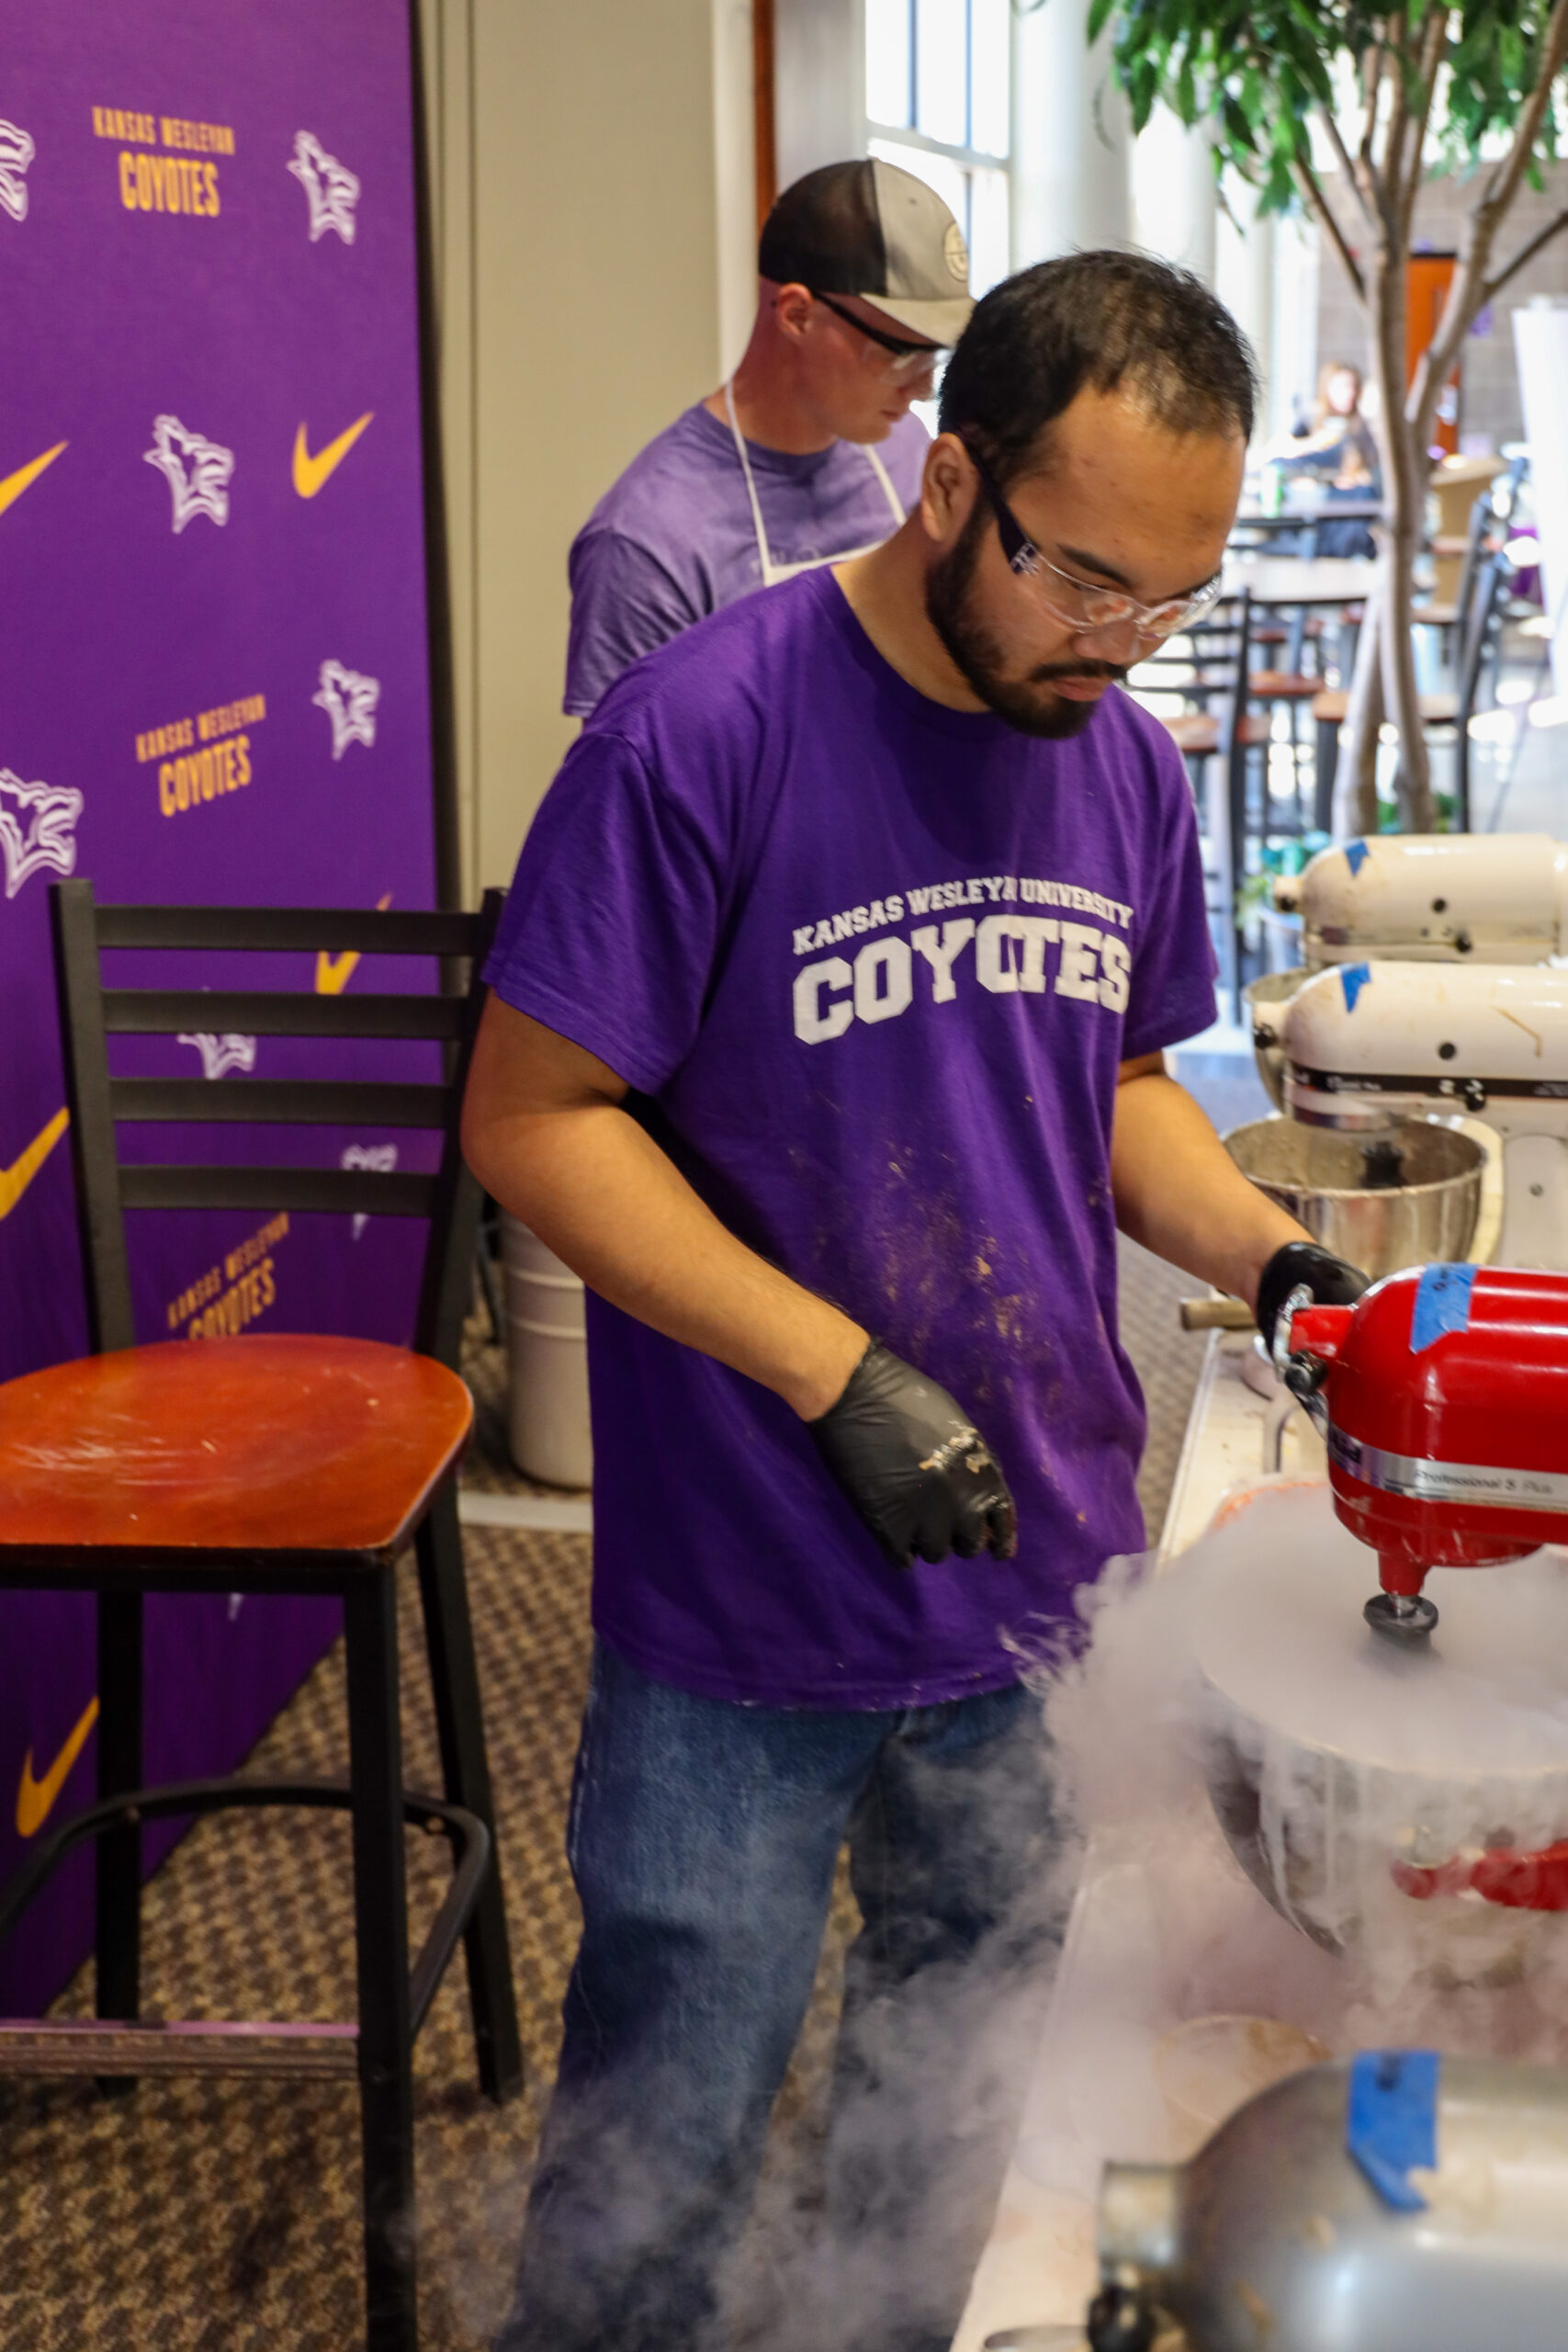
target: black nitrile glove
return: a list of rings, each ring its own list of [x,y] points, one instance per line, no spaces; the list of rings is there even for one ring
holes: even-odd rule
[[[1310,1291],[1314,1305],[1352,1305],[1371,1285],[1367,1274],[1314,1243],[1290,1243],[1278,1250],[1264,1267],[1258,1287],[1255,1316],[1266,1347],[1272,1353],[1275,1326],[1283,1306],[1295,1290],[1304,1285]]]
[[[892,1563],[908,1567],[917,1557],[936,1564],[953,1553],[970,1559],[987,1547],[997,1558],[1011,1557],[1017,1544],[1016,1508],[999,1467],[956,1400],[943,1388],[874,1340],[868,1346],[836,1404],[807,1426],[829,1469]]]

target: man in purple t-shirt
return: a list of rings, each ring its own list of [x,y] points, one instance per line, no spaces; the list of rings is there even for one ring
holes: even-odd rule
[[[716,610],[748,594],[882,542],[916,503],[929,436],[909,406],[930,394],[936,358],[958,338],[971,313],[964,241],[948,208],[925,183],[883,161],[864,160],[821,166],[780,196],[761,234],[759,305],[748,347],[730,382],[681,416],[637,455],[596,506],[570,548],[571,612],[564,709],[585,716],[632,662]]]
[[[504,2352],[673,2352],[715,2342],[721,2266],[753,2190],[769,2113],[809,1996],[841,1840],[864,1924],[849,1954],[821,2217],[801,2294],[818,2293],[799,2341],[832,2352],[945,2352],[996,2199],[1049,1953],[1054,1836],[1038,1710],[1018,1678],[1108,1555],[1143,1544],[1134,1482],[1145,1415],[1116,1329],[1116,1227],[1273,1318],[1294,1286],[1344,1298],[1360,1281],[1244,1180],[1161,1055],[1213,1018],[1212,965],[1191,794],[1166,732],[1119,689],[1126,666],[1212,605],[1254,410],[1251,357],[1229,317],[1197,280],[1138,254],[1084,254],[1023,272],[984,300],[949,368],[918,510],[885,548],[723,612],[637,667],[595,712],[529,833],[493,957],[465,1127],[475,1171],[590,1284],[595,1487],[594,1663],[567,1842],[585,1920]]]

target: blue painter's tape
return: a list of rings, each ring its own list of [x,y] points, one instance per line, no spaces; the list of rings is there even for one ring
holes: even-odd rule
[[[1407,2177],[1412,2167],[1435,2168],[1437,2162],[1437,2109],[1441,2061],[1437,2051],[1359,2052],[1351,2063],[1347,2115],[1346,2150],[1383,2200],[1396,2211],[1414,2212],[1426,2210],[1427,2201]]]
[[[1348,1012],[1354,1012],[1359,994],[1371,979],[1371,970],[1368,963],[1342,967],[1340,972],[1342,987]]]
[[[1423,1351],[1447,1334],[1464,1330],[1470,1322],[1472,1290],[1478,1268],[1467,1263],[1432,1263],[1424,1269],[1417,1287],[1412,1316],[1410,1347],[1412,1354]]]
[[[1359,839],[1347,843],[1345,852],[1352,876],[1356,876],[1370,854],[1369,845],[1364,839]]]

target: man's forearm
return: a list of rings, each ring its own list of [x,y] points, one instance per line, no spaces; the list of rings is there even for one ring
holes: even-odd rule
[[[1153,1072],[1127,1079],[1118,1089],[1111,1155],[1112,1184],[1118,1224],[1132,1238],[1215,1288],[1254,1304],[1263,1266],[1287,1242],[1311,1239],[1303,1227],[1242,1175],[1198,1104],[1175,1080]]]
[[[481,1182],[599,1295],[670,1338],[694,1347],[776,1391],[805,1419],[813,1419],[835,1403],[867,1343],[867,1334],[849,1317],[767,1263],[722,1227],[660,1148],[623,1109],[608,1102],[494,1120],[468,1137],[468,1156]]]

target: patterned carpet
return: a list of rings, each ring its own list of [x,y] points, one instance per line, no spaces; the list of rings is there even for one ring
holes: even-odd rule
[[[104,2102],[90,2083],[0,2084],[0,2348],[12,2352],[346,2352],[361,2342],[356,2098],[349,2086],[289,2083],[146,2083],[129,2099]],[[560,1845],[576,1729],[587,1674],[588,1539],[468,1529],[467,1543],[528,2076],[525,2096],[504,2111],[485,2105],[474,2086],[460,1964],[451,1972],[417,2047],[422,2343],[428,2352],[481,2352],[502,2311],[578,1921]],[[197,1828],[152,1883],[145,1905],[147,2008],[152,2014],[328,2017],[353,2013],[346,1824],[314,1815],[213,1819]],[[737,2283],[736,2342],[766,2345],[766,2264],[757,2257],[770,2211],[807,2196],[852,1903],[841,1882],[808,2024],[779,2106],[750,2260]],[[1192,1284],[1130,1248],[1123,1256],[1123,1337],[1149,1392],[1152,1439],[1142,1484],[1150,1532],[1157,1535],[1201,1350],[1176,1329],[1175,1303]],[[332,1653],[253,1753],[256,1773],[330,1775],[346,1769],[341,1652]],[[415,1590],[406,1577],[401,1590],[408,1778],[414,1785],[439,1786]],[[476,1335],[468,1371],[481,1408],[473,1482],[504,1484],[501,1355]],[[437,1900],[446,1849],[412,1837],[409,1855],[414,1940]],[[62,2013],[90,2012],[90,1980],[84,1973],[59,2004]]]

